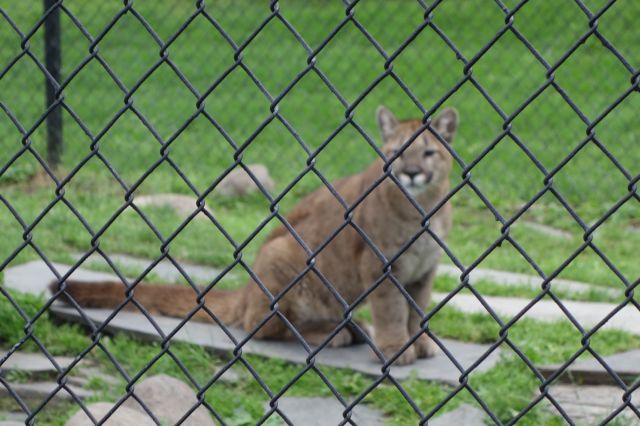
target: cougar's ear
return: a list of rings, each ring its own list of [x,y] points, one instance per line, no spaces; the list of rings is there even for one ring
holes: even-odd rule
[[[452,143],[458,126],[459,118],[458,113],[455,109],[451,108],[447,108],[438,115],[433,123],[432,127],[437,131],[439,135],[449,143]]]
[[[377,121],[383,140],[386,143],[390,137],[394,134],[398,124],[398,121],[390,110],[384,106],[380,105],[377,109],[376,113]]]

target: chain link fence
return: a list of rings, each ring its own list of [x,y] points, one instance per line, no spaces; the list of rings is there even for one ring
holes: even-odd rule
[[[616,241],[637,231],[638,133],[639,33],[633,29],[640,15],[640,3],[609,0],[456,2],[451,0],[331,1],[238,1],[92,2],[57,0],[40,5],[1,1],[0,102],[0,183],[5,241],[0,248],[0,271],[23,260],[42,259],[60,284],[53,296],[31,310],[17,294],[0,287],[10,315],[22,328],[20,335],[3,335],[1,364],[28,346],[54,360],[50,345],[56,338],[36,332],[55,300],[64,297],[67,277],[93,254],[101,256],[128,287],[125,300],[135,302],[135,287],[152,272],[153,265],[131,281],[111,257],[117,251],[173,263],[205,312],[204,295],[231,271],[238,280],[255,279],[250,263],[271,229],[282,224],[307,252],[307,268],[299,274],[316,274],[344,305],[344,317],[319,348],[308,347],[307,363],[296,376],[276,386],[256,370],[241,348],[260,330],[260,325],[239,341],[224,366],[244,365],[266,397],[268,410],[248,423],[263,423],[275,418],[291,423],[277,402],[308,370],[316,374],[344,408],[342,424],[357,424],[352,415],[356,407],[383,385],[392,386],[410,406],[416,421],[424,425],[463,392],[496,424],[516,424],[547,403],[559,418],[572,425],[574,421],[550,391],[551,385],[579,357],[589,355],[599,360],[625,396],[602,422],[612,421],[625,409],[640,417],[631,396],[640,384],[624,381],[604,360],[592,343],[613,316],[626,307],[640,308],[633,292],[639,281],[631,243],[620,242],[612,255],[597,236],[614,225]],[[381,256],[379,276],[366,293],[345,302],[314,264],[322,249],[308,248],[284,215],[308,192],[343,177],[359,172],[383,156],[374,111],[384,103],[400,117],[419,117],[424,131],[444,106],[458,109],[461,122],[452,152],[451,189],[440,205],[448,201],[465,216],[453,226],[451,243],[439,239],[428,226],[435,211],[420,210],[421,228],[394,257]],[[382,360],[379,376],[347,397],[314,360],[331,338],[352,323],[355,308],[386,279],[392,281],[420,316],[420,329],[400,351],[426,333],[459,369],[459,383],[427,403],[392,373],[398,355]],[[3,377],[0,381],[27,416],[27,424],[36,424],[56,392],[68,392],[78,407],[86,404],[70,390],[66,379],[77,363],[98,349],[127,381],[114,409],[134,393],[136,381],[162,356],[170,356],[197,390],[200,402],[220,424],[235,424],[206,395],[219,376],[198,380],[172,350],[171,334],[164,336],[158,354],[140,371],[126,372],[103,339],[107,324],[95,325],[85,316],[91,339],[68,368],[60,367],[51,396],[30,407]],[[432,235],[461,275],[445,299],[424,311],[393,277],[392,265],[421,234]],[[455,295],[469,291],[482,303],[496,330],[489,349],[469,368],[463,368],[429,325]],[[512,329],[541,300],[552,300],[564,313],[581,343],[565,355],[555,374],[546,378],[512,336]],[[506,322],[469,280],[470,273],[507,244],[514,262],[541,277],[542,285],[523,310]],[[564,305],[553,285],[555,279],[580,267],[583,256],[601,265],[602,274],[618,292],[615,309],[594,327],[584,327]],[[499,348],[511,352],[536,385],[519,405],[496,411],[492,397],[471,380],[477,367]],[[227,173],[257,162],[268,167],[276,186],[241,198],[216,199],[216,186]],[[565,250],[518,235],[518,224],[532,218],[572,233],[578,241]],[[173,192],[197,198],[187,218],[136,205],[136,196]],[[179,267],[182,260],[213,264],[225,272],[204,288]],[[379,250],[351,218],[354,210],[374,188],[365,189],[350,205],[344,203],[344,225],[324,237],[330,242],[346,227],[356,229],[374,252]],[[280,318],[298,339],[301,335],[277,307],[281,295],[268,293],[272,317]],[[59,272],[53,261],[70,263],[67,253],[83,253],[68,273]],[[477,230],[483,226],[497,231],[489,237]],[[388,166],[379,180],[394,179]],[[154,325],[153,316],[139,304],[140,311]],[[372,339],[365,341],[380,356]],[[208,220],[195,223],[201,213]]]

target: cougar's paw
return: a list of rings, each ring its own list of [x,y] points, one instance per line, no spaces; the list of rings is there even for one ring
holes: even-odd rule
[[[407,365],[412,363],[416,360],[417,356],[414,345],[410,346],[401,354],[394,360],[393,365]],[[386,346],[381,346],[381,351],[387,360],[388,360],[395,356],[400,350],[403,345],[390,345]]]
[[[328,344],[329,347],[339,347],[348,346],[353,343],[353,336],[348,328],[342,328],[336,335]]]
[[[352,320],[352,323],[348,323],[347,327],[351,334],[352,334],[353,344],[366,343],[368,339],[372,339],[373,333],[373,328],[371,325],[358,320]]]
[[[327,345],[327,347],[341,347],[351,345],[353,342],[353,337],[351,333],[348,329],[343,328],[335,335]],[[328,338],[329,334],[323,331],[319,331],[315,332],[307,332],[303,334],[304,338],[308,345],[315,346],[319,346]]]
[[[416,354],[418,358],[429,358],[434,356],[438,352],[438,347],[435,343],[429,336],[425,335],[421,335],[414,343],[413,347],[415,348]]]

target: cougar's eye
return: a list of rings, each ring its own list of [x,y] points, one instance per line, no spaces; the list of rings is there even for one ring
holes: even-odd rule
[[[423,152],[423,156],[425,157],[429,157],[433,156],[436,152],[437,151],[433,150],[428,149]]]

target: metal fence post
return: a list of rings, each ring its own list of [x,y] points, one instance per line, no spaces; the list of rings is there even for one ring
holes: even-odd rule
[[[59,82],[60,78],[61,58],[60,21],[59,7],[54,7],[44,22],[44,40],[45,62],[46,67],[49,73],[55,82]],[[62,110],[57,105],[49,113],[46,120],[47,132],[47,159],[49,164],[53,167],[57,167],[60,161],[63,148],[63,129]],[[56,100],[57,84],[45,77],[46,105],[48,109]],[[45,13],[57,3],[57,0],[44,0],[44,9]]]

